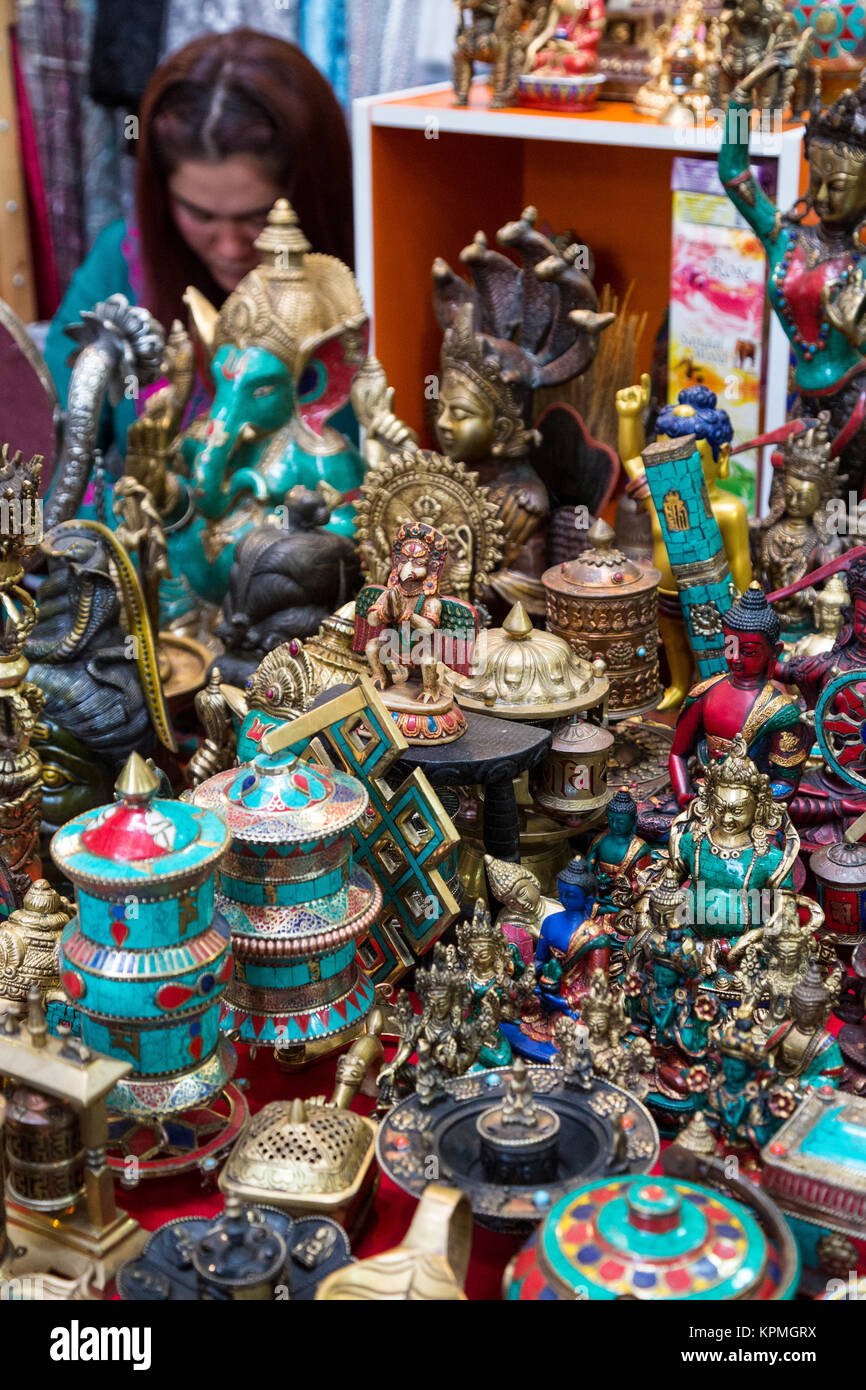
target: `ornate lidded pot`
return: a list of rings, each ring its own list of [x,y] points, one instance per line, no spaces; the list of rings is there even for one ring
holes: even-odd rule
[[[654,709],[660,697],[658,657],[658,586],[661,575],[652,565],[635,563],[614,546],[615,532],[605,521],[599,519],[588,532],[590,546],[575,559],[549,569],[541,576],[547,603],[547,625],[552,632],[567,640],[579,658],[592,662],[601,657],[609,683],[609,717],[620,718]]]
[[[88,1047],[133,1065],[133,1072],[118,1082],[109,1096],[109,1107],[122,1114],[146,1116],[175,1114],[213,1098],[231,1077],[235,1063],[234,1049],[219,1038],[219,1001],[232,970],[227,926],[215,910],[215,870],[228,846],[228,831],[218,816],[179,801],[157,799],[158,776],[133,752],[117,782],[118,801],[70,821],[52,837],[51,852],[57,865],[75,885],[78,911],[63,932],[60,951],[60,980],[80,1015],[82,1039]]]
[[[484,631],[483,646],[480,640],[477,648],[485,654],[481,671],[466,678],[454,677],[452,684],[464,708],[500,717],[534,723],[546,722],[589,712],[600,721],[605,717],[608,685],[601,662],[590,663],[577,656],[564,638],[534,626],[523,604],[518,601],[507,615],[501,628]]]
[[[218,907],[230,926],[236,968],[223,1004],[223,1029],[237,1032],[246,1043],[275,1043],[286,1066],[300,1065],[337,1049],[360,1032],[373,1002],[374,988],[357,959],[356,943],[381,907],[381,890],[363,867],[353,865],[351,828],[364,814],[369,800],[366,790],[355,777],[309,763],[287,751],[271,756],[261,754],[248,763],[212,777],[189,795],[193,805],[219,814],[230,828],[231,846],[219,873]]]
[[[503,1297],[514,1301],[587,1299],[591,1300],[790,1299],[796,1290],[799,1267],[796,1257],[782,1270],[773,1246],[749,1208],[725,1193],[669,1177],[626,1176],[591,1182],[564,1195],[550,1211],[526,1246],[510,1263],[503,1277]]]

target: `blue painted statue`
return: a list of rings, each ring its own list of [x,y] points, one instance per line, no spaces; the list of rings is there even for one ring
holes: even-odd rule
[[[581,1001],[589,989],[591,977],[597,969],[607,970],[610,954],[610,936],[597,902],[598,882],[583,857],[577,856],[557,876],[557,889],[563,911],[550,913],[543,921],[534,956],[536,984],[533,1002],[522,1013],[519,1028],[504,1024],[503,1028],[514,1048],[526,1056],[538,1060],[549,1060],[556,1051],[552,1035],[553,1026],[560,1013],[578,1018]]]

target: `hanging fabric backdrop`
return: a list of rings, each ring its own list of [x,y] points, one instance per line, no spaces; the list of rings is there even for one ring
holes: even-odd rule
[[[18,37],[22,69],[30,98],[61,293],[102,227],[131,212],[134,162],[123,134],[126,115],[157,61],[203,32],[224,32],[241,25],[263,30],[300,44],[329,79],[348,114],[352,99],[444,77],[446,56],[454,23],[452,4],[442,0],[147,0],[147,23],[143,26],[139,4],[118,0],[19,0]]]

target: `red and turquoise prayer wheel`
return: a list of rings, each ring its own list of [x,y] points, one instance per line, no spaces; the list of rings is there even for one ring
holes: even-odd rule
[[[365,788],[355,777],[305,761],[288,751],[273,756],[259,755],[245,765],[214,776],[190,794],[192,804],[220,815],[229,828],[232,843],[218,874],[217,907],[229,925],[235,963],[233,976],[222,1002],[222,1028],[249,1044],[269,1044],[285,1051],[285,1062],[296,1066],[337,1049],[362,1031],[375,991],[357,956],[357,942],[381,908],[381,891],[366,869],[353,863],[352,828],[364,815],[369,799]]]
[[[133,1064],[133,1071],[109,1095],[109,1106],[117,1113],[140,1117],[175,1115],[213,1099],[230,1079],[237,1059],[219,1029],[220,997],[233,973],[228,928],[215,909],[215,871],[229,844],[228,830],[217,815],[180,801],[157,799],[158,778],[142,759],[133,752],[117,783],[118,801],[70,821],[55,834],[50,848],[55,861],[76,887],[77,914],[63,931],[60,953],[61,983],[80,1017],[82,1040],[96,1051]]]

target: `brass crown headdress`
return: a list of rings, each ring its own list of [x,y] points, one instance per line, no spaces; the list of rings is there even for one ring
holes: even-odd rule
[[[262,262],[245,276],[226,300],[216,320],[213,341],[214,351],[227,342],[241,348],[260,347],[276,355],[291,371],[296,381],[313,352],[337,331],[360,328],[366,317],[363,301],[352,271],[337,258],[313,252],[288,201],[280,198],[269,214],[267,227],[253,245],[262,253]]]
[[[861,159],[866,160],[866,79],[854,89],[846,89],[836,101],[826,108],[822,107],[820,85],[816,86],[811,103],[809,117],[806,128],[805,143],[807,155],[813,140],[821,140],[836,144],[843,144],[857,152]]]
[[[584,997],[581,1007],[581,1016],[584,1022],[588,1023],[591,1019],[599,1019],[606,1024],[611,1015],[614,1004],[606,974],[603,969],[596,969],[592,974],[589,991]]]
[[[477,899],[475,903],[472,921],[468,923],[462,922],[457,924],[456,931],[459,951],[464,952],[472,942],[480,940],[489,940],[495,943],[503,939],[499,930],[493,925],[489,909],[483,899]]]
[[[831,457],[833,441],[829,432],[829,412],[822,412],[815,421],[810,422],[807,428],[789,439],[785,449],[784,471],[806,481],[815,483],[819,488],[823,499],[835,494],[839,468],[839,459]]]

